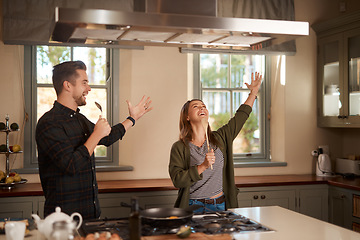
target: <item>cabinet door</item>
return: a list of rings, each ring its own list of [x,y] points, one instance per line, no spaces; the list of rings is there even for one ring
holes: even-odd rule
[[[15,198],[0,198],[0,205],[2,206],[0,209],[0,218],[26,218],[31,219],[31,216],[33,212],[33,208],[34,204],[33,199],[28,197],[19,197]]]
[[[128,217],[130,213],[130,208],[122,206],[122,202],[129,205],[132,197],[137,197],[139,202],[139,206],[144,209],[150,208],[161,207],[166,207],[173,208],[177,195],[177,190],[173,191],[158,191],[150,192],[116,193],[112,193],[104,194],[106,193],[99,194],[99,199],[101,210],[101,218],[117,218]]]
[[[43,219],[44,219],[44,209],[45,201],[45,197],[41,196],[43,197],[38,197],[37,205],[38,207],[37,213],[40,218]]]
[[[352,201],[352,194],[348,191],[333,187],[331,187],[329,193],[329,222],[339,226],[344,227],[350,229],[352,228],[351,219],[352,213],[352,209],[351,205]]]
[[[319,49],[318,56],[318,104],[319,111],[318,112],[318,126],[329,126],[342,125],[344,113],[343,110],[344,97],[343,90],[344,92],[343,71],[343,51],[342,53],[343,45],[343,34],[337,34],[326,37],[324,37],[318,40],[318,45]]]
[[[117,194],[99,194],[99,201],[101,209],[101,214],[100,218],[119,218],[128,217],[130,213],[130,208],[128,207],[124,207],[120,204],[123,202],[130,205],[131,196],[125,193],[119,193]]]
[[[345,65],[348,71],[344,71],[345,75],[344,78],[347,79],[348,86],[346,86],[349,92],[347,96],[348,108],[349,122],[351,124],[359,122],[360,110],[360,29],[354,29],[356,30],[349,31],[344,34],[344,46],[345,60],[346,58]]]
[[[308,216],[310,216],[324,221],[328,221],[328,191],[326,186],[325,185],[323,189],[300,189],[299,192],[299,212]]]
[[[139,203],[141,207],[145,209],[152,208],[173,208],[177,197],[177,191],[166,191],[168,192],[163,192],[162,194],[151,196],[141,196],[139,199]]]
[[[274,191],[268,190],[270,191],[246,192],[240,192],[238,195],[238,203],[239,207],[246,207],[267,206],[278,206],[286,208],[291,210],[295,210],[295,190],[272,190]]]

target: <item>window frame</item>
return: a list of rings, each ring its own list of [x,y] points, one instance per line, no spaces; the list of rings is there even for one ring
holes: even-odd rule
[[[271,163],[270,144],[270,120],[269,118],[271,102],[271,88],[270,90],[271,82],[271,57],[266,55],[265,56],[265,69],[266,73],[263,79],[262,85],[259,92],[257,102],[260,99],[264,99],[259,102],[259,115],[260,123],[262,126],[263,131],[260,132],[261,138],[261,153],[250,156],[246,156],[246,154],[234,154],[233,157],[235,167],[265,166]],[[202,99],[202,91],[200,71],[200,53],[193,53],[193,63],[194,83],[193,87],[194,91],[194,97],[197,98]],[[239,91],[235,88],[214,88],[214,90],[230,90]],[[228,71],[231,71],[231,64],[228,68]],[[210,90],[213,88],[206,88],[206,90]],[[231,103],[231,109],[232,111],[232,107],[233,103]],[[231,116],[234,114],[231,111]],[[227,53],[228,56],[232,55]]]
[[[36,155],[36,149],[35,132],[37,121],[36,111],[37,109],[37,97],[36,93],[38,84],[36,78],[36,45],[32,46],[24,46],[24,85],[25,107],[26,120],[24,130],[24,153],[23,168],[18,170],[19,173],[38,173],[38,163]],[[114,79],[119,79],[119,54],[119,49],[115,49],[107,48],[107,75],[109,83],[107,101],[108,101],[107,118],[111,126],[119,122],[119,81]],[[109,171],[132,170],[132,166],[119,166],[119,141],[118,141],[108,148],[108,157],[101,157],[96,159],[96,167],[97,171]]]

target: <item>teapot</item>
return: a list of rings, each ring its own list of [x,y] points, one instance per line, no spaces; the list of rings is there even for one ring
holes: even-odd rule
[[[39,216],[36,214],[32,214],[33,219],[34,219],[38,229],[40,233],[41,233],[48,239],[49,239],[53,229],[53,223],[56,222],[61,221],[65,221],[69,223],[74,222],[74,218],[76,215],[79,219],[79,223],[76,226],[76,230],[77,228],[78,230],[82,223],[82,216],[78,213],[74,213],[70,216],[62,212],[60,207],[56,207],[55,212],[49,215],[43,220],[41,220]]]

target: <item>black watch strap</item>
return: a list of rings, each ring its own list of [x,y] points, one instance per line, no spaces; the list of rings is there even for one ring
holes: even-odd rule
[[[135,124],[135,119],[130,116],[126,118],[128,119],[132,122],[132,126],[136,125]]]

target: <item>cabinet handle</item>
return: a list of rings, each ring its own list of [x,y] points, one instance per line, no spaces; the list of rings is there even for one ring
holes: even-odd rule
[[[267,197],[265,195],[261,195],[261,199],[265,199]]]
[[[258,199],[258,197],[259,196],[255,195],[254,194],[253,199],[257,200],[255,199]]]
[[[343,193],[340,197],[340,199],[345,199],[346,197]]]

